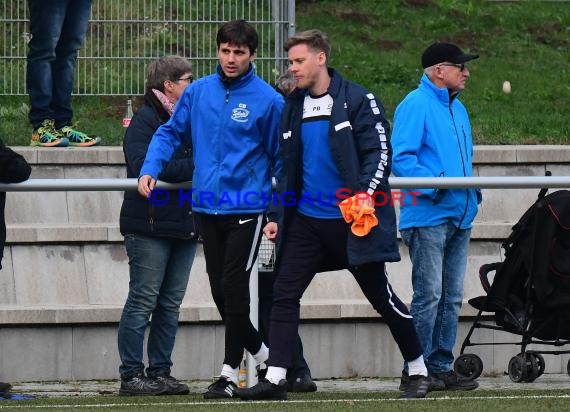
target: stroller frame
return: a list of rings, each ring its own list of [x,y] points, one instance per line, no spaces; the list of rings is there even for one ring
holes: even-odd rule
[[[546,366],[543,354],[569,354],[570,350],[551,350],[529,349],[529,346],[538,344],[547,346],[560,347],[570,344],[570,339],[559,336],[561,323],[556,321],[560,319],[564,313],[568,314],[568,307],[558,307],[546,314],[540,312],[544,317],[541,322],[536,322],[533,315],[539,305],[533,300],[534,292],[533,273],[528,273],[524,283],[523,291],[525,298],[520,307],[524,310],[515,312],[506,305],[497,304],[488,293],[493,290],[488,278],[491,272],[497,272],[507,260],[508,255],[503,262],[499,262],[482,265],[479,270],[480,281],[487,295],[473,298],[468,301],[478,312],[461,346],[460,354],[455,361],[454,369],[457,374],[465,378],[473,380],[479,377],[483,370],[483,362],[478,355],[471,353],[465,353],[466,348],[475,346],[494,345],[511,345],[520,346],[520,352],[511,358],[508,365],[508,375],[513,382],[532,382],[543,374]],[[516,342],[471,342],[475,329],[482,329],[502,331],[520,335],[520,340]],[[517,228],[523,227],[533,211],[544,197],[548,189],[542,189],[536,201],[513,228],[513,234],[502,244],[508,254],[513,244],[512,240],[517,236]],[[556,336],[552,338],[536,338],[545,332],[547,337],[546,328],[554,324],[558,326]],[[488,312],[495,312],[495,324],[490,324]],[[567,373],[570,377],[570,359],[567,365]]]

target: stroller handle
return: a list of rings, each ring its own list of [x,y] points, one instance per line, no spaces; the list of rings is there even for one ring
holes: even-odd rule
[[[502,262],[494,262],[496,263],[484,264],[482,265],[479,270],[479,276],[482,286],[486,293],[488,293],[491,287],[491,283],[489,281],[488,276],[490,272],[495,271],[502,265]]]

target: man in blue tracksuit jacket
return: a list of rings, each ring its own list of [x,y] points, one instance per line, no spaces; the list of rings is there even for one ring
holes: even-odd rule
[[[278,127],[283,105],[283,97],[254,73],[253,63],[259,39],[254,28],[243,20],[226,22],[217,33],[217,43],[219,64],[215,73],[198,80],[190,85],[181,97],[169,122],[159,128],[153,137],[139,178],[139,193],[148,198],[160,173],[177,148],[185,141],[192,139],[195,169],[193,176],[192,198],[181,196],[182,201],[191,202],[203,241],[206,264],[213,298],[225,324],[225,355],[219,379],[210,386],[204,395],[206,399],[232,397],[244,348],[250,352],[259,365],[268,358],[268,349],[249,319],[249,276],[258,251],[264,214],[271,198],[271,175],[279,170],[278,151]]]
[[[480,201],[480,191],[476,189],[421,189],[404,190],[400,212],[400,230],[403,241],[409,248],[412,265],[413,296],[411,311],[424,351],[424,355],[432,380],[432,386],[442,389],[475,389],[478,382],[461,379],[453,370],[453,347],[455,343],[459,313],[463,296],[463,285],[471,227]],[[393,149],[393,171],[395,175],[405,177],[451,177],[472,176],[472,159],[473,153],[471,129],[467,111],[458,98],[469,76],[469,71],[465,64],[479,56],[463,53],[457,46],[446,43],[435,43],[426,49],[422,56],[423,76],[417,89],[408,94],[396,109],[392,139]],[[405,371],[402,377],[402,387],[408,383]]]

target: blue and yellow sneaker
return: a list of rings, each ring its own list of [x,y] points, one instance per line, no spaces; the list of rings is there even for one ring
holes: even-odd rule
[[[95,146],[101,144],[101,138],[97,136],[89,135],[74,129],[70,126],[66,126],[58,130],[58,133],[63,137],[68,139],[70,145],[74,146],[85,147]]]
[[[69,145],[69,140],[65,137],[60,134],[55,128],[53,120],[46,119],[42,122],[42,126],[41,126],[33,131],[30,146],[52,147],[65,147]]]

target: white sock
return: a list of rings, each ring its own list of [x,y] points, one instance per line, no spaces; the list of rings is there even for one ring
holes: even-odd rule
[[[220,375],[223,376],[227,377],[229,379],[237,385],[238,381],[238,368],[235,368],[235,369],[230,366],[226,364],[223,364],[222,370]]]
[[[286,368],[270,366],[269,365],[268,370],[266,375],[266,379],[270,382],[274,384],[278,385],[280,381],[286,379],[286,374],[287,370]]]
[[[261,346],[258,352],[252,355],[255,361],[256,361],[256,365],[259,365],[267,360],[269,356],[269,350],[267,346],[262,342]]]
[[[416,359],[411,361],[408,361],[408,372],[409,376],[418,375],[428,376],[428,374],[426,366],[424,360],[423,355],[419,355],[421,356]]]

